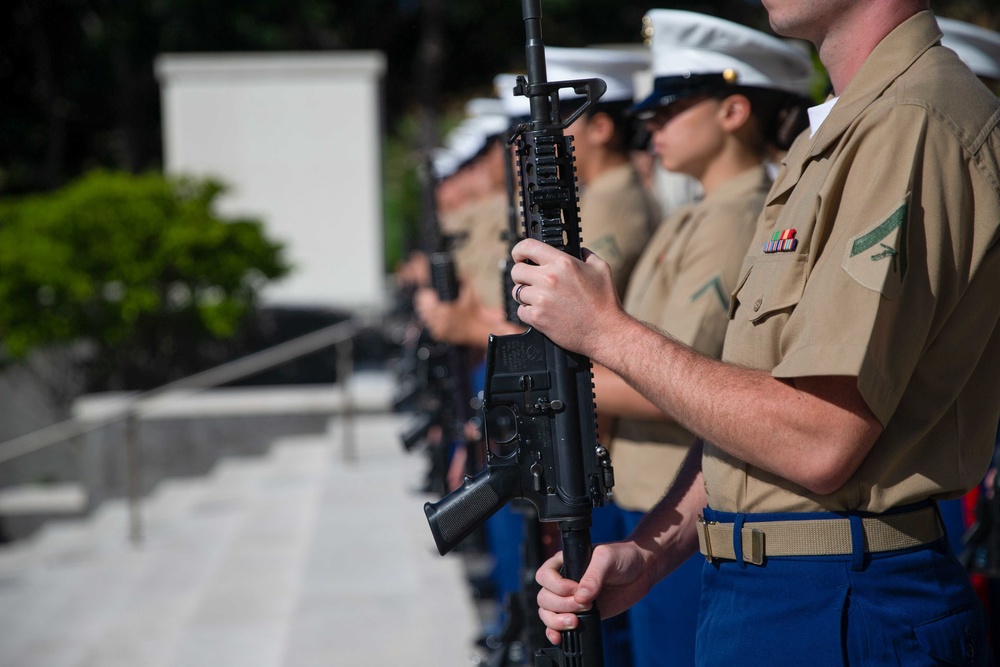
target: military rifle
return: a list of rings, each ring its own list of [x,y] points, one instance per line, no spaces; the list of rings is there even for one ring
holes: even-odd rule
[[[489,337],[483,410],[487,447],[487,468],[464,482],[463,486],[436,503],[425,503],[425,513],[439,551],[444,555],[507,502],[524,498],[534,506],[540,522],[557,522],[562,541],[565,576],[578,582],[589,565],[592,548],[590,534],[592,509],[609,499],[614,477],[608,452],[598,441],[590,359],[561,348],[532,328],[521,334]],[[572,140],[562,132],[606,91],[606,84],[600,79],[548,82],[542,41],[540,0],[521,0],[526,36],[527,78],[518,76],[515,93],[530,98],[531,120],[517,128],[514,137],[518,159],[520,201],[526,237],[535,238],[580,258],[581,254],[579,214]],[[560,645],[535,652],[535,667],[577,666],[598,667],[604,664],[599,611],[595,608],[579,614],[579,628],[563,632]],[[560,116],[558,91],[569,87],[587,99],[565,120]]]

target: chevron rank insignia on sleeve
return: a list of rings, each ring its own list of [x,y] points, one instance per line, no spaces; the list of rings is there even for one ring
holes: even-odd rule
[[[889,298],[895,297],[899,292],[908,268],[907,237],[908,225],[908,207],[909,193],[891,214],[869,229],[848,241],[842,266],[858,283]]]
[[[710,294],[714,295],[724,310],[729,308],[730,297],[723,284],[721,276],[716,275],[696,291],[691,297],[690,301],[693,303],[706,294]]]

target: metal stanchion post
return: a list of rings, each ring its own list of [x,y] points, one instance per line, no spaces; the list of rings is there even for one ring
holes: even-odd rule
[[[133,408],[126,419],[125,447],[126,451],[127,483],[127,496],[129,523],[129,539],[132,544],[137,547],[141,545],[143,538],[141,510],[142,480],[141,453],[139,445],[138,422],[136,413]]]

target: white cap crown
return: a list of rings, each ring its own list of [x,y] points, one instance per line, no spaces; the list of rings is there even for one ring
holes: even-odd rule
[[[737,85],[776,89],[804,95],[813,70],[811,59],[807,52],[769,34],[726,20],[694,12],[678,10],[653,9],[644,17],[645,33],[651,41],[653,75],[658,78],[663,77],[722,73],[731,70]]]
[[[636,95],[634,83],[637,73],[649,68],[650,56],[645,50],[635,49],[592,47],[574,48],[548,46],[545,50],[546,62],[546,73],[548,81],[560,81],[598,78],[605,81],[607,89],[598,102],[632,101]],[[517,75],[512,73],[503,73],[494,77],[494,88],[508,117],[512,119],[529,117],[530,113],[530,104],[527,97],[514,95],[513,90]],[[582,98],[570,88],[559,91],[560,100],[571,100]]]

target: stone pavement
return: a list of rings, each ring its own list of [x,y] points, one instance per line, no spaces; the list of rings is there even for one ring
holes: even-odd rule
[[[127,543],[127,510],[121,501],[107,501],[88,519],[47,525],[32,539],[0,548],[0,665],[7,667],[231,667],[447,667],[473,664],[473,641],[481,630],[460,557],[437,555],[421,507],[427,498],[411,491],[423,480],[425,457],[405,454],[397,441],[403,419],[385,412],[355,418],[356,461],[343,459],[344,421],[334,417],[326,434],[280,439],[265,457],[224,459],[204,478],[163,481],[143,504],[144,541],[138,549]]]

